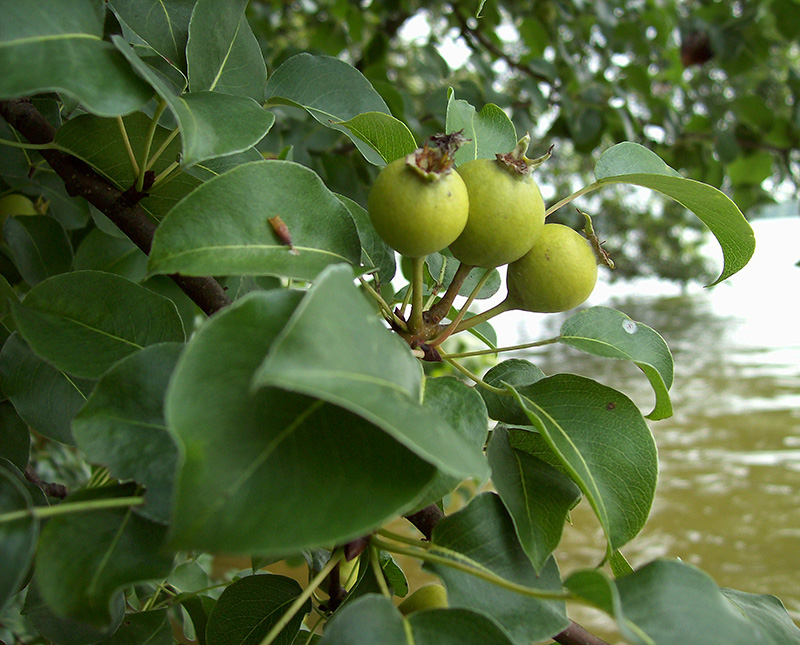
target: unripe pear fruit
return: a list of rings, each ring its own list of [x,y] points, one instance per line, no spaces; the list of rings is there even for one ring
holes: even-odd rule
[[[346,591],[350,591],[358,580],[360,564],[360,558],[356,557],[349,561],[345,560],[341,560],[339,566],[339,583]],[[320,585],[320,589],[326,593],[330,593],[330,580],[328,576]]]
[[[403,615],[408,615],[414,612],[426,609],[444,608],[448,608],[447,594],[443,585],[432,583],[423,586],[416,590],[399,604],[398,608]]]
[[[571,228],[560,224],[546,224],[536,244],[521,258],[508,266],[507,279],[509,308],[545,313],[563,312],[582,304],[593,292],[597,279],[597,259],[588,240]]]
[[[0,197],[0,219],[4,219],[9,216],[28,215],[36,215],[38,214],[32,201],[27,197],[23,195],[14,193]]]
[[[464,264],[489,268],[505,265],[518,259],[532,247],[538,238],[544,225],[545,206],[539,189],[530,172],[519,172],[499,159],[476,159],[459,166],[458,172],[467,187],[469,198],[469,215],[465,229],[450,247],[452,254]]]
[[[414,258],[423,257],[446,248],[460,235],[466,225],[469,209],[468,193],[462,178],[453,170],[451,149],[427,145],[406,157],[393,161],[381,170],[370,191],[368,198],[368,212],[373,225],[380,236],[389,246],[404,256]]]

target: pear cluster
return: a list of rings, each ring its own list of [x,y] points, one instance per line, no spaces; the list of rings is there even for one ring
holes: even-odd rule
[[[447,248],[463,265],[488,269],[507,265],[508,308],[547,313],[565,311],[583,303],[593,291],[597,278],[597,258],[588,240],[571,228],[558,224],[545,224],[545,203],[531,171],[550,155],[533,162],[524,156],[530,137],[523,138],[512,152],[489,159],[474,159],[454,168],[454,152],[464,139],[457,133],[453,135],[438,135],[412,154],[394,161],[382,169],[372,187],[368,199],[368,211],[373,225],[383,240],[400,254],[409,258],[419,258]]]

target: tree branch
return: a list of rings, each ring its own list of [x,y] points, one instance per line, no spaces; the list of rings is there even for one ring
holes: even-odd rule
[[[62,179],[69,195],[83,197],[102,212],[138,247],[145,253],[149,254],[157,224],[152,219],[136,202],[136,196],[128,191],[124,192],[99,175],[86,163],[62,151],[44,149],[39,152]],[[55,130],[27,99],[0,100],[0,114],[14,128],[34,144],[45,144],[54,141]],[[174,274],[169,276],[199,308],[209,315],[230,304],[230,300],[219,283],[211,277],[190,277]]]
[[[570,625],[552,639],[561,645],[610,645],[607,642],[592,634],[575,622],[570,620]],[[413,514],[405,517],[430,541],[432,533],[436,525],[445,515],[436,503],[431,505]]]

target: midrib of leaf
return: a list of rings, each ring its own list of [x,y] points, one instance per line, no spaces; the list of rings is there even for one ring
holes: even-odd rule
[[[294,602],[294,598],[283,602],[278,605],[266,615],[258,621],[250,631],[246,634],[242,640],[242,643],[247,643],[248,638],[255,632],[265,623],[269,621],[276,613],[285,607],[290,606]]]
[[[83,328],[101,335],[134,347],[137,349],[143,349],[144,346],[138,344],[123,337],[117,336],[98,328],[93,327],[87,324],[64,315],[50,312],[42,312],[52,315]]]
[[[37,36],[17,39],[0,42],[0,48],[9,47],[41,42],[71,39],[77,40],[81,39],[92,40],[102,42],[102,38],[91,34],[79,33],[72,33],[70,34],[55,34],[44,36]]]
[[[586,342],[592,344],[596,344],[613,349],[624,355],[625,358],[632,361],[637,361],[631,354],[615,345],[603,340],[579,336],[568,336],[562,335],[561,338],[566,340],[573,339]]]
[[[189,533],[194,533],[223,505],[251,478],[259,467],[264,463],[280,444],[302,425],[308,418],[322,406],[326,404],[324,400],[316,400],[303,411],[277,435],[226,490],[224,494],[215,502],[207,507],[206,512],[199,517],[190,528]]]
[[[85,400],[87,399],[86,395],[82,392],[68,374],[60,370],[59,371],[61,374],[70,385],[79,393],[81,397]]]
[[[337,370],[324,370],[315,367],[313,371],[315,377],[329,377],[338,380],[346,380],[361,383],[368,383],[394,390],[409,398],[411,394],[398,384],[383,378],[372,375],[363,374],[356,372]],[[292,383],[292,379],[279,379],[286,384]]]
[[[115,534],[108,548],[104,554],[87,588],[87,592],[90,596],[95,593],[97,584],[109,561],[112,554],[116,548],[127,524],[132,514],[132,509],[128,508],[122,522]]]
[[[229,45],[218,71],[209,89],[210,91],[214,90],[221,77],[223,71],[227,62],[238,34],[241,27],[242,21],[241,16],[240,19]]]
[[[526,514],[529,525],[531,528],[535,525],[531,515],[527,487],[524,476],[524,472],[521,459],[515,450],[509,446],[510,450],[511,450],[517,464],[520,479],[521,487],[524,499]],[[522,548],[527,551],[524,547]]]
[[[176,51],[178,51],[178,46],[177,41],[175,37],[170,16],[168,11],[162,0],[157,0],[164,13],[169,33]]]
[[[543,409],[527,397],[523,397],[516,390],[511,388],[520,403],[527,409],[523,399],[535,409],[534,415],[539,423],[541,433],[548,445],[557,455],[562,463],[572,476],[578,485],[585,494],[596,513],[606,534],[608,543],[607,548],[608,557],[612,553],[611,541],[609,533],[610,529],[607,513],[600,491],[589,467],[582,454],[569,436],[553,418]],[[554,442],[547,426],[538,416],[540,414],[546,418],[557,430],[573,450],[586,473],[586,478],[580,475],[572,464]]]
[[[96,418],[124,423],[139,427],[151,429],[161,430],[168,432],[168,426],[154,423],[149,423],[145,422],[109,414],[100,414],[90,416],[89,418],[95,417]]]
[[[163,263],[183,256],[215,251],[238,250],[242,249],[247,250],[259,249],[260,250],[288,250],[288,246],[281,244],[232,244],[228,245],[205,246],[178,252],[165,256],[157,262],[153,263],[156,267]],[[344,260],[350,263],[349,259],[337,253],[324,249],[320,249],[293,245],[293,248],[299,252],[306,252],[326,255]]]

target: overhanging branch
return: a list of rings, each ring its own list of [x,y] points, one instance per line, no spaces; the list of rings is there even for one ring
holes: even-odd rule
[[[43,149],[41,155],[62,179],[69,195],[83,197],[102,212],[138,247],[148,256],[157,225],[148,214],[122,191],[98,174],[84,162],[62,151]],[[0,100],[0,114],[15,129],[34,144],[47,144],[54,140],[55,130],[27,99]],[[190,277],[174,274],[169,276],[193,302],[208,315],[225,307],[231,302],[218,282],[211,277]]]

